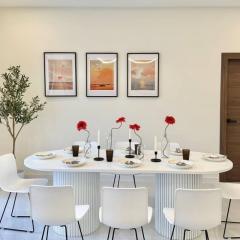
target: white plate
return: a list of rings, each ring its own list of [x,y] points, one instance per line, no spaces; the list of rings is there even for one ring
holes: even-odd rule
[[[182,160],[180,161],[171,159],[167,161],[168,166],[169,166],[176,169],[189,169],[193,167],[193,162],[189,160]],[[177,163],[184,163],[187,165],[181,166],[177,165]]]
[[[84,158],[68,158],[70,159],[66,159],[62,161],[65,166],[70,167],[78,167],[84,165],[86,163],[86,159]],[[72,163],[73,162],[75,163]]]
[[[64,150],[66,153],[71,154],[72,154],[72,147],[66,147]],[[80,147],[79,149],[79,153],[83,152],[83,151]]]
[[[49,152],[37,152],[39,153],[35,153],[34,156],[37,157],[37,158],[42,160],[54,158],[56,155],[55,153]]]
[[[121,167],[130,168],[135,168],[140,166],[141,164],[142,166],[142,161],[137,159],[133,159],[135,158],[131,159],[124,159],[119,161],[118,163]],[[133,162],[133,164],[126,164],[126,162]]]
[[[208,161],[215,162],[221,162],[226,160],[227,159],[225,155],[217,154],[204,154],[202,157],[203,159]]]

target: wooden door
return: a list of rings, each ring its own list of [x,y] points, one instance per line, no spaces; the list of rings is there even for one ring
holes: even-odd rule
[[[229,159],[233,161],[233,168],[231,171],[221,174],[221,181],[225,181],[232,182],[240,181],[240,53],[222,53],[222,72],[221,95],[221,117],[220,152],[227,155]]]

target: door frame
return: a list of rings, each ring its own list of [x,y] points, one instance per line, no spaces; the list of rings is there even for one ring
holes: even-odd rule
[[[226,154],[227,150],[226,138],[227,132],[227,125],[226,121],[227,117],[227,100],[228,94],[227,96],[228,91],[227,87],[228,81],[228,66],[229,60],[238,59],[240,59],[240,53],[222,53],[221,60],[221,92],[220,111],[220,153],[222,154]],[[220,174],[220,180],[222,181],[226,180],[226,176],[224,173]]]

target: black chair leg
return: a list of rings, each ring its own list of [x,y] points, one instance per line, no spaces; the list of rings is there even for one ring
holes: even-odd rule
[[[84,240],[84,239],[81,228],[80,223],[78,220],[78,225],[80,232],[80,233],[82,240]]]
[[[13,206],[12,205],[11,217],[26,218],[30,218],[30,216],[20,215],[15,215],[13,214],[14,212],[15,207],[17,199],[18,193],[16,193],[15,196]],[[28,193],[29,199],[30,202],[30,196]]]
[[[209,240],[208,232],[209,231],[205,230],[205,236],[206,240]]]
[[[107,240],[109,240],[110,235],[111,231],[111,227],[109,227],[108,233]]]
[[[137,230],[138,229],[134,228],[136,240],[138,240],[138,237]]]
[[[121,178],[120,174],[119,174],[117,187],[119,188],[120,182],[120,178]]]
[[[174,231],[175,229],[175,225],[174,224],[172,231],[170,239],[171,240],[173,239]]]
[[[31,220],[32,228],[31,230],[19,229],[4,227],[0,227],[0,229],[12,231],[23,232],[33,233],[35,229],[34,228],[34,224],[33,220]],[[5,204],[4,209],[1,216],[0,223],[1,223],[5,213],[6,209],[8,205],[11,194],[11,191],[8,196],[7,200]],[[13,216],[13,211],[14,209],[17,196],[17,195],[16,193],[14,200],[13,207],[11,211],[11,216]],[[24,217],[31,217],[29,216],[21,216]]]
[[[135,187],[136,189],[136,182],[135,175],[133,175],[134,188]]]
[[[113,183],[112,187],[116,186],[115,185],[115,183],[117,175],[115,173]]]
[[[114,228],[113,231],[112,236],[112,240],[114,240],[114,237],[116,228]]]
[[[183,240],[185,240],[186,232],[188,230],[184,229]]]
[[[66,227],[66,225],[62,226],[65,228],[65,236],[66,240],[68,240],[67,225]]]
[[[43,229],[42,234],[41,240],[43,240],[45,232],[46,226],[46,224]]]
[[[143,227],[141,227],[142,235],[143,236],[143,240],[145,240],[145,236],[144,232]]]
[[[1,223],[4,215],[9,201],[11,195],[11,191],[8,196],[7,200],[5,204],[4,209],[1,216],[0,223]]]
[[[224,228],[223,238],[226,239],[228,239],[227,235],[226,237],[226,232],[228,220],[230,210],[231,202],[231,198],[229,201],[227,212],[225,223]]]
[[[15,217],[13,215],[13,212],[14,210],[17,197],[17,192],[15,195],[13,206],[12,205],[11,217]]]
[[[47,240],[48,240],[49,227],[50,226],[47,226],[46,239]]]

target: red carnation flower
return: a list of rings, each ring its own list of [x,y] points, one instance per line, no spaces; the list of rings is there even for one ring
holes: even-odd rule
[[[167,124],[172,124],[170,125],[175,124],[175,118],[172,116],[166,116],[165,121]]]
[[[133,124],[129,125],[129,128],[133,130],[139,131],[140,129],[140,125],[136,124]]]
[[[87,128],[87,123],[84,121],[79,121],[77,124],[77,130],[79,131],[88,129]]]
[[[116,122],[117,123],[122,123],[126,121],[125,118],[126,117],[121,117],[117,119]]]

